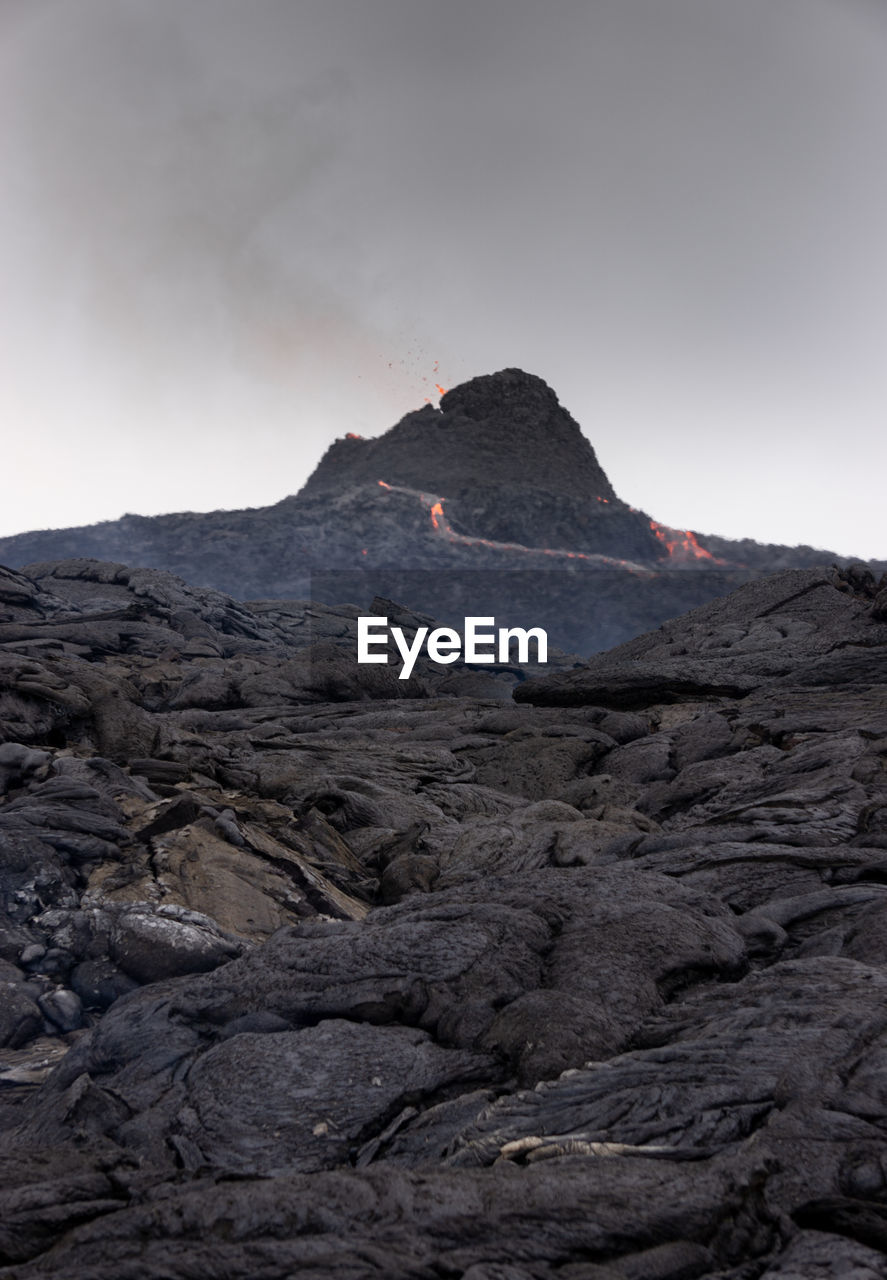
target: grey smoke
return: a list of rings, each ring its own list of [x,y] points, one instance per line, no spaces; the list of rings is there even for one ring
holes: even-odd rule
[[[887,272],[881,246],[887,190],[880,154],[887,114],[887,15],[864,0],[581,0],[539,6],[524,0],[250,0],[32,0],[0,7],[0,159],[7,176],[0,235],[5,304],[0,338],[10,357],[0,396],[13,477],[0,533],[140,512],[264,504],[297,489],[331,439],[349,430],[376,435],[435,389],[514,364],[544,376],[584,427],[621,494],[671,525],[887,555],[879,512],[887,374],[879,345]]]

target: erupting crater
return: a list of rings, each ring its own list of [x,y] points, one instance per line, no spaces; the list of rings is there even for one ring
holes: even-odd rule
[[[515,368],[478,378],[442,393],[439,409],[428,405],[409,414],[382,436],[364,441],[352,434],[332,445],[299,496],[302,500],[374,484],[381,475],[388,486],[419,495],[435,495],[428,508],[434,530],[454,544],[495,549],[561,561],[571,560],[632,570],[660,566],[701,567],[702,560],[717,563],[691,532],[678,533],[633,510],[617,496],[585,435],[544,381]]]
[[[762,546],[670,527],[625,503],[616,493],[587,438],[544,380],[514,368],[476,378],[448,390],[436,383],[437,366],[426,380],[440,395],[439,405],[424,404],[379,436],[367,438],[353,430],[332,443],[302,490],[267,508],[143,517],[135,515],[79,529],[37,531],[0,539],[0,561],[17,568],[72,557],[169,570],[192,582],[248,600],[303,599],[317,589],[318,575],[358,573],[353,582],[332,582],[327,603],[358,599],[370,573],[430,571],[429,600],[412,602],[408,580],[374,592],[436,615],[443,571],[508,571],[512,585],[525,570],[533,609],[544,610],[553,644],[585,653],[619,642],[731,590],[750,577],[782,569],[853,563],[846,557],[808,547]],[[477,614],[490,612],[482,599]]]

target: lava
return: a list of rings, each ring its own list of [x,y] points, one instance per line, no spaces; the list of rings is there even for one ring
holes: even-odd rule
[[[434,386],[439,396],[445,395],[447,389],[438,383],[434,382]],[[439,362],[435,360],[432,372],[434,375],[439,374]],[[431,404],[431,398],[427,396],[424,399],[425,403]],[[428,383],[428,377],[423,376],[421,381],[426,384]]]
[[[445,499],[403,486],[392,485],[380,479],[377,484],[386,490],[404,493],[418,498],[427,509],[434,531],[452,543],[469,547],[483,547],[499,551],[515,552],[527,555],[573,560],[610,568],[615,567],[645,574],[649,569],[635,562],[595,553],[584,553],[562,549],[530,547],[516,543],[508,543],[457,533],[447,519],[444,510]]]
[[[707,560],[715,564],[724,564],[725,562],[715,557],[707,550],[699,545],[694,533],[690,530],[682,531],[665,526],[651,519],[649,522],[650,528],[654,535],[666,548],[670,557],[677,561],[698,560]]]
[[[419,499],[427,508],[434,531],[453,543],[465,546],[481,546],[497,550],[588,562],[602,566],[617,567],[636,572],[648,572],[645,567],[634,562],[595,553],[584,553],[562,549],[531,547],[516,543],[507,543],[461,534],[455,531],[447,519],[444,510],[445,499],[401,486],[392,485],[380,479],[377,484],[384,489],[409,494]],[[719,566],[727,563],[699,545],[695,534],[689,530],[684,531],[676,530],[650,519],[649,525],[656,538],[664,545],[670,558],[677,563],[703,560]],[[598,496],[597,502],[608,503],[608,499]]]

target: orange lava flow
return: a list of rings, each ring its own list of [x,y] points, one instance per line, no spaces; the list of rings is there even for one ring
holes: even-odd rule
[[[698,544],[695,534],[691,530],[681,531],[672,529],[651,519],[649,523],[651,530],[659,541],[663,543],[667,550],[670,557],[680,560],[707,560],[713,563],[724,563]]]
[[[377,484],[386,490],[404,493],[419,499],[427,509],[434,531],[452,543],[468,547],[484,547],[496,550],[586,562],[604,567],[619,567],[633,572],[648,573],[653,567],[601,554],[542,547],[528,547],[522,544],[502,542],[458,533],[447,520],[444,509],[445,499],[403,486],[393,485],[380,479]],[[665,547],[670,558],[678,564],[696,561],[708,561],[715,565],[724,565],[728,563],[699,545],[696,535],[690,530],[676,530],[650,519],[649,526],[654,535]],[[607,503],[607,499],[598,496],[597,501]]]
[[[631,561],[594,553],[584,553],[562,549],[530,547],[516,543],[508,543],[461,534],[455,531],[447,519],[444,510],[444,499],[402,486],[398,486],[379,480],[378,484],[385,489],[405,493],[418,498],[427,508],[434,531],[452,543],[468,547],[483,547],[499,551],[514,552],[532,556],[542,556],[580,561],[605,567],[617,567],[638,573],[649,573],[649,568]]]

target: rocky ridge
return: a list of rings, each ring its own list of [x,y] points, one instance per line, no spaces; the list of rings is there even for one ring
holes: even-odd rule
[[[65,1277],[459,1276],[469,1280],[779,1280],[887,1275],[887,1161],[884,1154],[887,865],[887,588],[864,569],[790,571],[752,584],[584,665],[561,657],[558,672],[419,668],[411,682],[353,662],[354,609],[275,601],[244,604],[157,572],[80,560],[0,576],[0,973],[5,997],[0,1014],[0,1275],[22,1280]]]
[[[79,529],[33,532],[0,539],[0,561],[18,567],[65,558],[90,557],[167,570],[240,599],[309,597],[331,603],[354,599],[365,607],[377,593],[404,602],[419,612],[437,612],[445,622],[486,610],[477,599],[492,600],[508,625],[546,625],[560,648],[585,653],[608,648],[710,599],[726,594],[751,577],[781,569],[847,561],[823,551],[742,543],[665,527],[619,499],[582,431],[543,380],[515,368],[465,382],[442,396],[439,408],[425,405],[374,440],[348,435],[331,445],[302,491],[272,506],[254,510],[145,517],[135,515]]]

